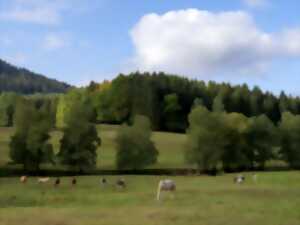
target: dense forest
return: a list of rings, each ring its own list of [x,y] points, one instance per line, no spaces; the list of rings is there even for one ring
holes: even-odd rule
[[[42,75],[35,73],[23,68],[19,68],[12,65],[0,59],[0,93],[9,91],[23,94],[44,93],[61,93],[66,91],[66,90],[71,87],[67,84],[53,79],[50,79]]]
[[[136,72],[126,76],[122,74],[110,82],[108,81],[98,84],[92,82],[87,89],[87,93],[91,98],[94,108],[97,113],[97,121],[107,123],[117,123],[130,122],[135,115],[139,114],[147,116],[151,120],[153,128],[157,130],[179,131],[184,132],[188,125],[188,115],[194,105],[204,105],[207,109],[212,110],[214,105],[218,104],[223,106],[225,112],[237,112],[249,117],[265,114],[270,120],[277,124],[280,119],[283,112],[288,111],[294,114],[300,114],[300,101],[299,97],[288,96],[283,91],[278,97],[269,92],[263,92],[258,86],[251,89],[245,84],[233,86],[227,83],[223,83],[219,84],[211,81],[206,83],[203,81],[191,80],[182,77],[160,73],[142,73]]]

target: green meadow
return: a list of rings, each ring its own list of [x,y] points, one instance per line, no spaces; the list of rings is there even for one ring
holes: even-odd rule
[[[215,177],[203,176],[182,176],[170,177],[176,182],[177,188],[174,197],[167,193],[163,194],[163,198],[159,203],[155,198],[158,181],[166,176],[124,176],[127,186],[125,190],[118,189],[113,185],[118,176],[106,176],[109,183],[106,187],[100,186],[100,176],[87,176],[77,177],[78,183],[76,187],[71,187],[71,177],[61,177],[61,185],[55,188],[53,185],[54,179],[51,178],[50,182],[45,184],[38,184],[36,177],[29,177],[27,184],[21,184],[18,178],[0,178],[0,224],[7,225],[102,225],[138,225],[145,224],[154,225],[158,224],[171,225],[194,225],[254,225],[300,225],[300,172],[271,172],[259,173],[257,183],[251,179],[252,173],[245,173],[246,181],[240,185],[233,183],[234,173]]]
[[[237,174],[224,174],[216,177],[202,176],[178,176],[170,177],[176,182],[177,188],[174,198],[167,194],[163,194],[163,200],[159,202],[155,199],[158,181],[167,176],[124,176],[127,186],[126,190],[120,190],[115,187],[114,183],[120,176],[105,176],[110,184],[106,187],[100,186],[100,176],[85,176],[77,177],[78,183],[76,187],[71,187],[71,177],[61,177],[61,186],[54,188],[54,177],[46,184],[37,184],[37,177],[29,177],[27,184],[21,184],[18,177],[0,178],[0,225],[95,225],[127,225],[154,224],[211,225],[300,225],[300,172],[290,171],[287,172],[269,172],[259,173],[257,183],[253,182],[251,173],[246,173],[246,182],[241,185],[233,184],[233,177]],[[151,168],[187,168],[192,166],[185,164],[184,155],[186,136],[181,134],[162,132],[153,132],[152,138],[159,151],[158,162]],[[115,135],[120,126],[100,125],[96,127],[102,140],[102,144],[98,151],[98,160],[97,165],[98,169],[115,169]],[[13,128],[0,128],[0,165],[5,166],[9,161],[9,140],[14,131]],[[51,134],[51,142],[57,152],[59,148],[59,143],[62,133],[54,130]]]

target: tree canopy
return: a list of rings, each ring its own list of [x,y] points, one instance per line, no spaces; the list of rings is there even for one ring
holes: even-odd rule
[[[157,160],[158,152],[151,138],[151,125],[149,119],[146,117],[137,115],[134,119],[133,126],[123,125],[118,133],[116,138],[117,150],[116,162],[117,168],[122,169],[141,169],[145,167],[155,163]]]
[[[52,145],[48,141],[50,137],[49,133],[51,128],[51,124],[47,114],[44,110],[40,109],[36,109],[34,105],[27,100],[22,100],[18,101],[16,109],[15,124],[15,133],[12,137],[10,143],[10,156],[13,162],[20,164],[23,164],[25,170],[30,170],[39,171],[39,167],[41,163],[49,162],[53,162],[53,152]]]

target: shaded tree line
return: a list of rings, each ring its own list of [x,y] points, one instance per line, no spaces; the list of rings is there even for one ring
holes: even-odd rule
[[[202,81],[190,80],[186,78],[160,73],[145,73],[135,72],[126,76],[122,74],[110,82],[108,81],[98,84],[93,81],[87,88],[87,93],[90,97],[97,117],[98,122],[120,124],[124,122],[130,123],[136,114],[143,115],[149,117],[155,130],[163,130],[184,132],[188,125],[188,115],[194,105],[204,105],[209,111],[213,110],[214,104],[218,104],[222,106],[224,111],[241,113],[248,117],[266,115],[275,125],[279,122],[283,113],[287,111],[296,114],[300,114],[300,101],[299,97],[287,96],[283,91],[278,97],[269,92],[264,92],[257,87],[250,90],[246,84],[233,86],[229,84],[225,83],[218,84],[214,82],[210,82],[206,83]]]
[[[52,127],[54,127],[55,126],[57,106],[59,95],[55,94],[38,94],[30,95],[22,96],[24,95],[19,95],[13,92],[5,92],[1,94],[0,95],[0,126],[5,127],[10,127],[14,125],[14,119],[15,115],[17,112],[16,108],[18,101],[25,99],[37,109],[44,108],[46,108],[44,112],[47,112],[49,117],[49,121]]]
[[[220,170],[229,171],[234,171],[260,169],[265,170],[266,162],[273,159],[286,161],[290,167],[296,169],[300,169],[300,116],[288,112],[284,112],[278,126],[274,126],[273,122],[265,115],[261,115],[253,117],[247,117],[240,113],[228,113],[224,111],[209,111],[205,106],[196,106],[189,115],[189,127],[187,131],[187,135],[188,139],[187,144],[186,158],[188,162],[197,165],[198,169],[204,171],[216,171]]]
[[[40,170],[40,165],[47,163],[65,165],[75,171],[82,172],[86,170],[94,168],[96,165],[97,153],[97,147],[101,145],[101,140],[98,136],[96,128],[94,124],[89,122],[90,120],[90,116],[89,112],[85,110],[85,102],[78,100],[71,106],[64,128],[62,129],[63,135],[62,139],[60,141],[60,147],[59,152],[55,155],[53,147],[50,141],[50,133],[54,125],[47,103],[37,108],[34,101],[23,98],[16,103],[15,124],[15,132],[10,141],[10,157],[13,163],[23,165],[24,170],[39,172]]]

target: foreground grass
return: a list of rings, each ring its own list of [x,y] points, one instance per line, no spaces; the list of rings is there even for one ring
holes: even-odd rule
[[[158,163],[151,168],[185,168],[189,166],[184,163],[184,149],[186,137],[184,134],[180,134],[164,132],[153,132],[153,140],[155,144],[159,151]],[[101,169],[115,169],[115,160],[116,150],[115,139],[119,126],[107,125],[98,125],[97,128],[99,135],[102,140],[102,144],[100,148],[98,148],[98,154],[97,167]],[[6,128],[0,127],[0,166],[2,166],[9,162],[9,143],[11,135],[13,135],[14,129],[12,128]],[[51,142],[56,152],[58,151],[60,146],[59,142],[62,136],[62,133],[58,131],[51,132]]]
[[[42,185],[38,185],[35,178],[30,178],[26,185],[20,184],[18,178],[0,178],[0,225],[7,225],[70,225],[89,225],[100,224],[111,225],[116,224],[129,225],[154,224],[175,225],[179,224],[186,225],[200,224],[221,225],[245,225],[249,224],[264,225],[300,225],[300,172],[279,172],[275,173],[259,173],[257,183],[252,182],[250,173],[246,175],[246,182],[242,185],[233,184],[232,179],[234,174],[215,177],[200,176],[186,177],[171,177],[176,181],[177,191],[174,200],[165,194],[164,201],[158,203],[155,199],[155,194],[158,181],[165,177],[147,176],[125,176],[128,186],[126,190],[118,190],[111,185],[104,188],[99,185],[99,177],[92,176],[78,177],[78,185],[73,189],[70,184],[70,178],[62,178],[62,185],[57,188],[53,188],[53,182]],[[106,177],[110,183],[115,181],[118,177]]]

